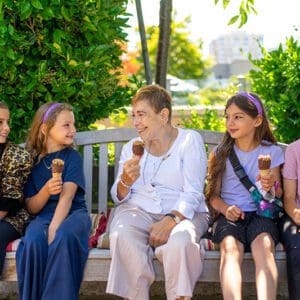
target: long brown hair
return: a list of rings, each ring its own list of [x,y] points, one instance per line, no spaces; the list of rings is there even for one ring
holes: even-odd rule
[[[215,194],[215,190],[218,181],[223,174],[225,170],[226,165],[226,161],[233,146],[235,141],[230,135],[227,130],[223,137],[222,142],[218,146],[214,154],[210,156],[208,172],[207,178],[206,195],[206,199],[209,201]],[[254,137],[255,141],[259,143],[264,145],[268,145],[275,144],[276,140],[272,132],[261,100],[256,94],[250,93],[250,95],[256,99],[260,105],[262,109],[262,121],[261,125],[256,128]],[[237,93],[228,100],[225,107],[225,113],[230,105],[234,104],[240,109],[252,118],[256,118],[259,114],[258,110],[254,103],[248,98],[245,95]],[[270,142],[265,144],[264,141]]]
[[[46,145],[49,133],[49,132],[54,125],[56,121],[58,114],[65,110],[73,112],[72,106],[65,103],[61,103],[55,107],[56,108],[51,109],[55,103],[46,103],[41,106],[36,112],[32,123],[29,132],[26,142],[26,149],[35,157],[37,156],[41,158],[47,154],[47,150]],[[41,128],[42,124],[46,124],[46,130],[43,134]],[[47,112],[47,119],[44,118]]]

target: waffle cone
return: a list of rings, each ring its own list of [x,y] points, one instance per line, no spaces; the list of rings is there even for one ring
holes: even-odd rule
[[[269,174],[270,170],[271,169],[267,169],[263,170],[259,170],[261,178],[262,177],[267,176]]]
[[[62,177],[62,173],[59,173],[53,172],[52,175],[53,178],[57,178],[61,179]]]
[[[52,172],[52,177],[55,178],[60,178],[61,180],[63,170],[64,168],[64,161],[60,159],[56,158],[58,159],[53,159],[52,162],[51,166]]]

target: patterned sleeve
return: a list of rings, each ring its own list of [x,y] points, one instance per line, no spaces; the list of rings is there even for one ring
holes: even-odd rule
[[[33,160],[31,156],[27,151],[16,145],[10,144],[6,150],[2,157],[5,168],[5,176],[3,176],[1,184],[2,192],[2,197],[16,199],[20,201],[23,200],[23,189],[32,168]]]

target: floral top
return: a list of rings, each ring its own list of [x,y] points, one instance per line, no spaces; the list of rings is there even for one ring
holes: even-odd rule
[[[9,199],[12,201],[18,201],[20,204],[18,211],[11,213],[8,210],[8,213],[4,220],[9,223],[21,234],[22,234],[26,223],[29,221],[29,216],[28,212],[24,208],[24,202],[23,187],[26,182],[32,168],[33,160],[31,156],[28,151],[24,149],[17,145],[8,142],[5,146],[0,162],[0,199]]]

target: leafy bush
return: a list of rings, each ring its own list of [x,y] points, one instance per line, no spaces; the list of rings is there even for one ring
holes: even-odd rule
[[[127,0],[8,0],[0,2],[0,86],[1,100],[7,103],[11,110],[12,127],[11,138],[17,142],[23,141],[28,127],[37,108],[45,102],[67,102],[74,106],[78,130],[87,130],[89,124],[97,120],[108,116],[111,111],[129,103],[130,95],[128,88],[119,85],[119,77],[121,65],[120,55],[124,52],[121,46],[127,36],[122,30],[127,24],[126,8]]]
[[[217,131],[221,131],[221,132],[225,130],[225,124],[223,118],[218,115],[218,111],[215,109],[206,109],[203,114],[198,114],[196,110],[191,111],[191,112],[190,116],[183,116],[181,119],[181,125],[186,128],[201,129]]]
[[[292,37],[286,40],[285,46],[280,44],[279,49],[269,52],[262,48],[263,58],[258,60],[251,60],[258,70],[250,70],[250,81],[253,91],[262,97],[266,106],[271,122],[275,127],[274,129],[276,137],[283,142],[289,143],[300,137],[300,46]]]

